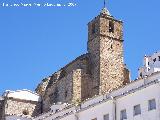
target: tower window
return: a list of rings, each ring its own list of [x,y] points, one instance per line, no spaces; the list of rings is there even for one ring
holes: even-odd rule
[[[110,33],[114,33],[114,23],[111,21],[109,21],[109,31]]]
[[[96,32],[95,27],[95,23],[92,23],[92,34],[94,34]]]
[[[160,62],[160,56],[158,56],[159,60]]]

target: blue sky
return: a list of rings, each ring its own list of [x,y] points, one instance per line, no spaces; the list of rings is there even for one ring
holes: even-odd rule
[[[20,89],[27,89],[34,90],[37,84],[41,82],[42,79],[50,75],[80,55],[87,52],[87,23],[93,18],[98,15],[102,8],[103,4],[103,0],[41,0],[1,0],[0,2],[1,6],[3,2],[11,4],[16,3],[54,3],[52,4],[60,3],[64,4],[71,2],[78,4],[74,7],[5,7],[0,6],[0,94],[7,89],[13,90]],[[160,1],[158,0],[113,0],[106,3],[111,14],[116,18],[124,21],[124,48],[125,62],[130,70],[131,72],[132,79],[135,79],[137,76],[137,70],[142,64],[142,59],[145,54],[151,54],[159,50],[160,50],[159,41],[160,29],[160,13],[159,15],[160,7]]]

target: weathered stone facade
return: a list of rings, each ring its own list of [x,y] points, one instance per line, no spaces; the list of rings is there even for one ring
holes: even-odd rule
[[[89,31],[88,50],[91,55],[92,69],[92,73],[94,82],[93,91],[95,91],[94,95],[95,94],[101,94],[112,91],[112,90],[117,88],[123,85],[124,79],[124,73],[123,50],[123,42],[122,38],[123,34],[122,29],[122,22],[114,19],[113,17],[105,13],[102,13],[98,16],[88,24]]]
[[[101,13],[94,19],[88,24],[88,53],[79,57],[51,76],[40,83],[36,89],[37,93],[41,95],[43,100],[43,111],[48,111],[53,103],[62,102],[73,103],[77,104],[82,101],[95,95],[102,94],[109,92],[129,82],[129,72],[124,63],[123,58],[123,27],[122,22],[113,18],[106,9],[103,9]]]
[[[41,95],[43,100],[43,111],[47,111],[51,108],[49,108],[53,103],[62,102],[72,103],[76,103],[80,102],[85,99],[91,97],[91,94],[89,90],[88,86],[92,86],[91,78],[89,72],[89,56],[88,54],[84,54],[73,61],[57,72],[55,73],[43,82],[37,86],[37,93]],[[82,91],[86,90],[85,91],[85,92]]]
[[[1,120],[2,117],[4,112],[4,100],[0,100],[0,120]]]
[[[37,94],[28,90],[19,90],[15,91],[6,91],[3,95],[0,100],[0,120],[6,120],[6,116],[19,115],[17,116],[31,117],[36,116],[42,113],[43,112],[42,109],[42,104],[41,97]]]
[[[27,116],[31,117],[36,116],[42,113],[41,106],[41,102],[22,100],[18,99],[10,98],[5,98],[4,102],[3,111],[3,116],[1,116],[2,120],[4,119],[4,116],[13,115],[18,115]]]

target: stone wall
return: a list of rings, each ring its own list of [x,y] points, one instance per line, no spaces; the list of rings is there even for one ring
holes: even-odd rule
[[[125,85],[130,82],[131,78],[130,77],[130,72],[128,68],[127,69],[126,65],[124,65],[124,83],[123,84]]]
[[[106,93],[118,88],[119,87],[123,85],[124,78],[124,74],[123,72],[124,68],[123,57],[123,50],[122,41],[114,40],[113,41],[109,38],[107,38],[101,37],[100,50],[100,89],[99,93],[102,94]]]
[[[40,114],[41,114],[41,103],[39,102],[28,101],[24,100],[9,98],[7,98],[5,102],[5,115],[13,115],[11,114],[15,115],[30,116],[36,116]]]
[[[57,72],[52,75],[49,80],[46,87],[45,92],[46,93],[42,94],[43,102],[43,111],[45,112],[49,110],[51,105],[58,102],[67,103],[77,103],[84,99],[88,98],[90,95],[90,93],[83,90],[82,89],[83,87],[86,91],[87,88],[91,88],[91,82],[89,73],[89,61],[88,54],[86,54],[79,57],[69,64]],[[45,83],[41,83],[42,86]],[[37,89],[39,92],[38,88]]]
[[[93,83],[93,79],[91,79],[91,74],[90,73],[86,73],[82,71],[82,75],[81,86],[81,91],[82,95],[81,96],[81,101],[85,101],[87,99],[92,97],[93,96],[92,93],[93,95],[92,91],[93,93],[92,89]]]
[[[41,83],[39,84],[35,90],[36,92],[37,93],[42,96],[44,96],[46,89],[51,78],[52,77],[48,77],[48,78],[43,79]]]
[[[0,120],[1,120],[3,115],[4,109],[4,100],[0,100]]]
[[[129,79],[127,80],[128,73],[125,71],[123,57],[123,27],[122,22],[114,19],[113,17],[106,14],[101,13],[101,14],[91,21],[88,25],[88,52],[90,53],[91,65],[91,73],[93,81],[93,87],[92,92],[93,90],[93,95],[96,94],[103,94],[107,92],[109,92],[122,86],[127,82],[129,81]]]
[[[53,104],[59,102],[66,102],[71,103],[72,93],[72,73],[71,73],[67,75],[59,80],[58,80],[54,82],[52,82],[50,81],[49,85],[46,91],[44,96],[43,97],[43,111],[48,111]],[[54,78],[50,79],[53,80],[53,79]]]

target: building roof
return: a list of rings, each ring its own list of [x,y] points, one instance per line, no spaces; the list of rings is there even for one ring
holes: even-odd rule
[[[41,100],[40,96],[36,93],[33,92],[29,90],[23,89],[24,90],[11,91],[7,90],[4,94],[5,97],[9,97],[17,99],[26,100],[37,101],[41,101]]]

